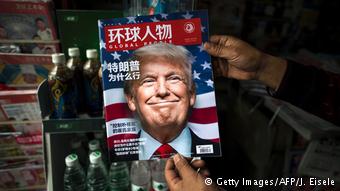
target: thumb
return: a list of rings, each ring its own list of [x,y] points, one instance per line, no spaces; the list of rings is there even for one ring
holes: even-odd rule
[[[236,56],[235,47],[230,46],[228,47],[222,44],[218,44],[211,42],[205,42],[204,44],[204,48],[210,55],[215,56],[221,58],[223,58],[227,60],[231,60],[232,59]]]
[[[176,154],[173,159],[177,170],[181,178],[186,177],[190,177],[196,174],[194,170],[189,164],[187,160],[183,158],[180,154]]]

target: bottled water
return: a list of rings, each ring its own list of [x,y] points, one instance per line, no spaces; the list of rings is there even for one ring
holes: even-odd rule
[[[102,155],[102,160],[106,170],[107,166],[108,167],[107,163],[108,161],[106,156],[102,150],[100,145],[100,141],[98,139],[95,139],[91,140],[88,144],[89,149],[89,153],[96,152],[96,151],[100,151]]]
[[[100,164],[103,168],[105,175],[107,175],[108,174],[107,169],[107,165],[106,161],[103,156],[103,152],[101,151],[100,144],[99,140],[95,139],[89,142],[89,152],[91,156],[91,153],[95,152],[99,152],[101,155],[101,160],[100,158],[101,163]]]
[[[109,181],[110,191],[128,191],[129,189],[129,171],[126,162],[114,162],[111,164],[110,171],[110,179]]]
[[[150,190],[150,181],[151,175],[149,166],[147,162],[148,161],[133,161],[131,165],[131,173],[130,178],[131,176],[131,191],[146,191]]]
[[[92,152],[90,155],[90,165],[88,169],[87,178],[87,190],[90,191],[106,191],[107,187],[107,177],[102,167],[101,163],[101,153],[99,152]]]
[[[64,191],[86,191],[85,173],[84,172],[78,161],[78,158],[76,154],[69,154],[65,159],[66,167],[64,175]]]
[[[154,191],[164,191],[168,190],[167,184],[165,178],[165,173],[164,175],[166,159],[157,159],[152,161],[151,162],[151,169],[152,183],[152,187]]]
[[[71,153],[73,153],[77,155],[78,156],[78,160],[81,166],[85,168],[88,166],[87,159],[87,153],[82,146],[82,143],[80,138],[78,137],[76,137],[71,140]]]

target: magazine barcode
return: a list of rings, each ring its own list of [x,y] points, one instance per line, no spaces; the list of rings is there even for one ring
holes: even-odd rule
[[[197,144],[196,149],[197,154],[210,154],[214,152],[213,149],[213,145],[198,145]]]

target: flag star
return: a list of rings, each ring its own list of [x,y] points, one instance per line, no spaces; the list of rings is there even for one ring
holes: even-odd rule
[[[207,68],[211,69],[211,63],[209,63],[205,61],[203,65],[202,63],[201,66],[203,67],[203,71],[204,70]]]
[[[202,52],[204,49],[204,44],[203,43],[199,46],[198,47],[200,52]]]
[[[209,86],[213,88],[213,86],[214,82],[210,79],[206,81],[205,81],[208,87]]]
[[[191,58],[190,58],[193,64],[194,63],[196,62],[196,58],[198,57],[195,56],[191,56]]]
[[[100,40],[100,49],[104,48],[105,50],[106,46],[106,43],[102,40]]]
[[[196,71],[195,69],[193,75],[194,79],[200,79],[200,76],[199,78],[200,73],[196,72]]]
[[[155,17],[150,19],[150,20],[154,22],[159,22],[159,20]]]
[[[102,71],[105,71],[107,68],[107,63],[104,59],[104,62],[102,66]]]
[[[128,20],[127,24],[128,23],[136,23],[135,19],[137,18],[135,17],[126,17]]]
[[[161,16],[161,18],[167,19],[168,14],[160,14]]]
[[[129,54],[129,51],[127,50],[123,50],[123,52],[124,52],[128,54]]]
[[[117,60],[115,59],[120,60],[120,56],[122,56],[115,51],[115,52],[110,54],[113,56],[114,60]]]
[[[185,15],[181,15],[186,19],[190,19],[194,16],[188,13],[190,12],[186,12],[186,14]]]
[[[201,32],[205,32],[204,31],[206,27],[202,26],[201,27]]]

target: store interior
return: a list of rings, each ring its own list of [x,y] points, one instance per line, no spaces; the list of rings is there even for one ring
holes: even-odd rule
[[[64,190],[66,166],[64,159],[72,153],[77,154],[77,160],[87,175],[91,161],[88,155],[93,151],[100,151],[107,179],[107,191],[114,183],[113,176],[121,176],[119,182],[129,190],[133,190],[130,185],[144,177],[151,190],[155,180],[166,183],[163,175],[154,175],[154,171],[164,168],[165,161],[158,161],[115,163],[111,161],[108,147],[106,125],[107,111],[103,110],[103,95],[100,63],[102,42],[98,30],[98,19],[110,19],[148,15],[147,0],[122,0],[118,1],[110,0],[0,0],[0,172],[0,190]],[[318,114],[322,111],[309,112],[293,104],[274,98],[268,88],[257,80],[236,80],[213,74],[217,113],[221,156],[202,157],[213,181],[219,178],[230,179],[269,180],[279,178],[307,178],[330,179],[335,180],[335,185],[311,185],[306,182],[305,186],[281,185],[276,187],[254,185],[241,185],[236,188],[229,185],[220,185],[226,190],[340,190],[340,115],[340,105],[338,100],[340,93],[340,54],[338,46],[340,42],[340,11],[340,1],[334,0],[323,1],[319,0],[222,0],[218,1],[204,0],[163,0],[170,5],[160,13],[168,13],[207,10],[209,22],[208,35],[230,35],[241,39],[257,49],[268,54],[320,69],[338,75],[334,82],[338,87],[331,91],[320,92],[334,105],[335,121],[330,120],[328,113]],[[76,112],[71,109],[66,113],[58,113],[53,109],[57,103],[50,98],[59,92],[48,88],[58,83],[58,73],[54,65],[58,62],[69,62],[71,57],[69,48],[78,47],[77,54],[81,62],[88,66],[80,80],[94,74],[96,79],[91,85],[98,87],[96,100],[84,105],[80,103],[87,99],[86,95],[78,92],[68,95],[80,109]],[[65,53],[64,57],[51,57],[56,53]],[[69,76],[62,70],[64,78],[78,78]],[[43,33],[38,27],[45,28]],[[217,62],[213,56],[211,62]]]

